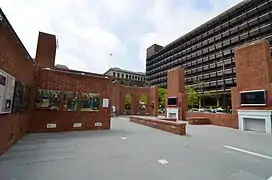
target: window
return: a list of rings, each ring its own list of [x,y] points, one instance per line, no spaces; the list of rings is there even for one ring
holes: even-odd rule
[[[121,77],[124,78],[124,74],[121,74]]]
[[[113,77],[117,76],[116,75],[115,71],[114,73],[113,71]]]
[[[120,73],[117,73],[117,77],[119,78],[120,77]]]
[[[126,79],[128,79],[128,75],[126,73]]]

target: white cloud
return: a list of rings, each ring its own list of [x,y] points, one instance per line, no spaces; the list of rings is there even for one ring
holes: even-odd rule
[[[165,45],[229,7],[240,0],[207,0],[212,6],[211,10],[205,11],[192,6],[192,2],[196,0],[164,0],[102,0],[98,1],[92,0],[49,0],[45,1],[41,0],[0,0],[0,4],[17,33],[33,57],[35,56],[38,32],[39,31],[55,34],[59,41],[59,48],[57,51],[56,63],[68,65],[69,68],[102,73],[111,66],[116,66],[138,71],[145,71],[145,60],[146,48],[155,43]]]

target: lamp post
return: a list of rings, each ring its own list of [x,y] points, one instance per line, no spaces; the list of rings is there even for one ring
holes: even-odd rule
[[[223,105],[223,109],[226,110],[226,92],[225,77],[225,66],[223,58],[222,60],[222,72],[223,86],[223,94],[222,99],[223,97],[222,101]]]

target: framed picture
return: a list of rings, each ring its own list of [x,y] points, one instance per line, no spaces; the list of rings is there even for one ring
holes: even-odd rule
[[[82,93],[81,98],[81,111],[98,111],[101,105],[101,99],[99,94],[91,93]]]
[[[46,90],[40,89],[39,88],[36,102],[36,106],[38,109],[42,109],[57,110],[57,112],[60,108],[61,100],[61,91],[50,90]]]
[[[63,97],[63,111],[78,111],[79,98],[78,97],[78,92],[66,91],[65,90]]]

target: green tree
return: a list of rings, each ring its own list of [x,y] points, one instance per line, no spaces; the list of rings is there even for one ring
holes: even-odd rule
[[[191,108],[192,108],[198,105],[198,100],[199,102],[200,95],[194,87],[186,87],[186,89],[188,96],[188,103]]]
[[[132,102],[132,98],[131,94],[127,93],[125,96],[125,104],[131,104]]]
[[[147,96],[145,95],[141,95],[140,97],[140,101],[145,103],[146,106],[147,103]]]
[[[161,104],[164,108],[165,105],[166,93],[167,92],[166,89],[162,88],[158,88],[158,100],[160,106]]]

